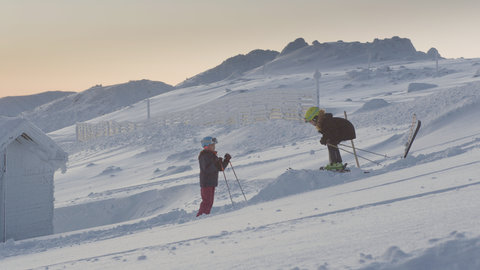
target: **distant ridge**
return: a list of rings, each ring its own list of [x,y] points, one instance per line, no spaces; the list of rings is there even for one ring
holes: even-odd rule
[[[435,59],[436,56],[441,57],[436,49],[432,48],[426,53],[417,51],[409,38],[394,37],[385,39],[376,39],[371,42],[362,43],[360,42],[345,42],[341,41],[321,43],[315,40],[310,46],[303,38],[298,38],[290,43],[279,53],[275,51],[265,50],[255,50],[245,55],[238,55],[228,59],[216,67],[201,73],[177,85],[177,88],[180,88],[205,84],[216,82],[223,80],[236,78],[244,74],[287,74],[293,72],[312,72],[317,68],[348,65],[364,64],[394,60],[414,61]]]
[[[417,61],[435,59],[436,55],[441,58],[438,52],[435,48],[430,49],[427,54],[416,50],[409,38],[401,38],[396,36],[389,39],[376,39],[372,42],[360,43],[362,42],[345,42],[341,41],[322,43],[315,41],[310,45],[305,46],[306,42],[300,38],[288,45],[276,59],[266,64],[262,71],[256,71],[256,73],[277,74],[284,74],[292,72],[311,72],[318,68],[329,68],[337,66],[354,65],[365,65],[394,60]]]
[[[0,115],[13,117],[17,116],[23,112],[33,110],[37,107],[50,102],[59,98],[70,95],[76,93],[74,92],[50,91],[38,94],[22,96],[12,96],[0,98]]]
[[[175,89],[173,86],[160,82],[145,80],[131,81],[127,83],[108,86],[98,85],[76,94],[69,95],[38,107],[34,110],[29,112],[25,112],[22,116],[30,120],[45,132],[51,132],[74,124],[78,122],[86,121],[117,110],[135,103],[150,97],[158,95]]]
[[[275,51],[267,50],[254,50],[246,55],[241,54],[228,59],[216,67],[201,73],[184,81],[176,86],[177,88],[181,88],[217,82],[225,79],[239,77],[245,72],[261,66],[275,58],[279,53]]]

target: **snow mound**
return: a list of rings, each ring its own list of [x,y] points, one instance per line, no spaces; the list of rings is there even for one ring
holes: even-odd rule
[[[367,102],[358,110],[355,112],[363,112],[376,110],[390,105],[390,103],[389,103],[383,99],[373,99]]]
[[[453,233],[457,239],[448,241],[427,249],[418,253],[406,254],[397,247],[390,247],[378,260],[382,262],[375,262],[368,266],[361,268],[362,270],[397,269],[419,270],[428,269],[444,270],[457,269],[469,270],[480,269],[480,257],[477,255],[480,254],[480,238],[464,239],[463,234]]]
[[[249,201],[253,203],[276,200],[277,199],[292,195],[329,187],[358,180],[365,177],[365,174],[360,170],[355,168],[351,168],[352,171],[348,173],[340,173],[316,170],[288,170],[264,188]]]

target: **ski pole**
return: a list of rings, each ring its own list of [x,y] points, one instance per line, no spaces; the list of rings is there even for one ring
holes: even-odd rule
[[[352,138],[351,143],[351,147],[353,150],[353,152],[355,159],[357,167],[358,168],[360,168],[360,166],[357,155],[355,146]],[[344,111],[344,115],[346,120],[347,120],[347,115],[346,111]]]
[[[235,177],[240,188],[246,202],[247,202],[247,200],[245,194],[241,185],[235,171],[233,166],[231,162],[229,160],[229,163],[235,176]]]
[[[374,163],[378,165],[382,165],[381,163],[374,161],[364,157],[357,154],[358,157],[368,161]],[[342,148],[337,148],[348,153],[353,154],[355,154],[351,152]]]
[[[223,165],[220,161],[220,164],[224,177],[226,184],[230,199],[231,199],[232,205],[233,207],[234,205],[234,204],[231,194],[228,182],[226,176]]]
[[[368,159],[359,155],[357,155],[357,156],[370,162],[374,163],[378,165],[382,165],[381,163]],[[353,154],[353,153],[349,151],[342,148],[340,148],[337,146],[330,144],[328,144],[328,145],[336,148],[340,150],[344,151],[348,153]]]
[[[381,154],[377,153],[367,150],[356,147],[354,148],[357,150],[358,150],[369,153],[383,157],[388,158],[390,157],[386,154]],[[345,147],[353,148],[351,146],[342,144],[338,144]]]

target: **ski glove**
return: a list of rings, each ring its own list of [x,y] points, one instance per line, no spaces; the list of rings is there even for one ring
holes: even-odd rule
[[[231,156],[230,154],[226,153],[224,156],[224,160],[228,163],[230,162]]]
[[[223,159],[222,157],[218,157],[217,163],[218,161],[217,168],[220,170],[224,170],[225,168],[224,169]]]
[[[326,145],[327,143],[327,139],[323,136],[320,141],[320,142],[322,145]]]

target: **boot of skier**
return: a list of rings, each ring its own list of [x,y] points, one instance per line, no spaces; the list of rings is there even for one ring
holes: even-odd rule
[[[197,217],[203,214],[210,214],[211,209],[213,205],[215,189],[218,184],[218,176],[219,172],[223,170],[229,164],[231,157],[228,153],[224,155],[224,158],[218,157],[215,148],[216,143],[218,142],[216,138],[208,136],[202,139],[201,143],[203,148],[198,157],[199,162],[200,172],[199,178],[200,178],[201,195],[202,201],[200,205],[200,208],[197,214]]]
[[[314,107],[310,107],[305,114],[305,121],[315,126],[319,133],[323,135],[320,141],[321,144],[327,146],[329,154],[329,164],[323,169],[337,171],[341,171],[345,169],[338,146],[341,141],[356,139],[355,129],[351,122],[343,118],[333,117],[332,113],[326,113],[325,110]]]

